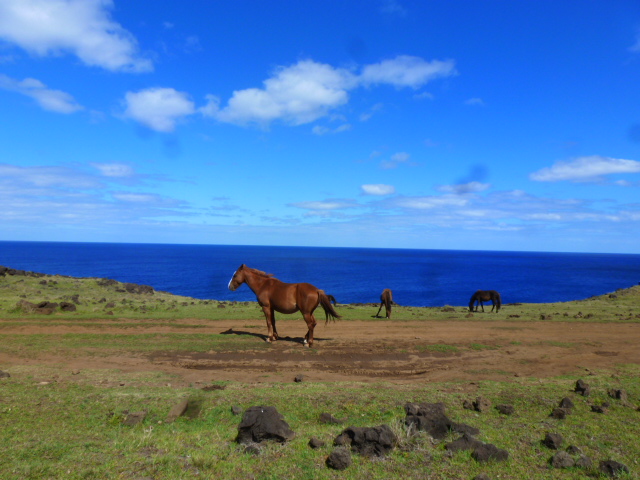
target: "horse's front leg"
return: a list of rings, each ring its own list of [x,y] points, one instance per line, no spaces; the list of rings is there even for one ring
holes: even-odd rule
[[[263,313],[264,313],[267,325],[267,330],[268,330],[266,342],[271,342],[277,340],[277,336],[274,333],[275,328],[274,325],[274,313],[273,309],[269,306],[262,306]]]
[[[314,329],[316,325],[316,321],[314,316],[310,313],[311,314],[304,314],[304,319],[307,324],[308,328],[308,332],[305,336],[303,343],[305,347],[312,347],[314,340]]]

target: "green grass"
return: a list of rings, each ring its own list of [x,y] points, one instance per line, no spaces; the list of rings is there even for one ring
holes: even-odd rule
[[[133,383],[117,388],[106,388],[91,383],[105,373],[78,383],[39,383],[42,373],[22,366],[11,378],[2,380],[0,418],[3,434],[0,440],[0,479],[51,478],[85,479],[90,478],[275,478],[326,479],[338,477],[352,479],[421,478],[443,479],[472,478],[483,471],[492,478],[581,479],[594,475],[596,470],[549,470],[547,461],[555,453],[540,444],[547,432],[560,433],[565,439],[565,446],[576,445],[597,464],[600,460],[615,459],[633,469],[630,478],[637,478],[636,460],[640,454],[636,410],[606,396],[607,388],[624,388],[632,399],[640,399],[640,384],[635,380],[640,373],[638,366],[621,367],[615,378],[604,376],[588,379],[594,392],[589,399],[571,393],[576,377],[512,382],[479,382],[474,392],[455,391],[456,384],[400,385],[348,383],[326,384],[256,384],[226,383],[223,390],[204,391],[199,388],[146,387],[144,375],[128,379]],[[458,437],[453,433],[444,441],[435,441],[425,434],[409,435],[403,424],[405,402],[444,402],[450,419],[480,428],[479,439],[507,450],[511,458],[505,463],[480,464],[471,459],[468,451],[449,455],[443,445]],[[399,438],[399,446],[385,459],[369,459],[353,454],[353,466],[338,475],[323,465],[332,448],[331,442],[346,426],[374,426],[388,423]],[[259,456],[248,454],[234,442],[240,418],[231,414],[233,404],[246,408],[256,405],[274,405],[296,433],[296,438],[285,444],[265,444]],[[495,404],[508,403],[514,406],[515,414],[506,417],[493,410],[483,413],[463,409],[462,404],[481,395]],[[173,423],[165,423],[168,410],[186,396],[196,408],[191,417],[182,417]],[[565,420],[553,420],[548,415],[565,395],[573,398],[576,408]],[[147,411],[144,423],[131,427],[122,424],[128,412]],[[348,420],[344,425],[322,425],[317,418],[323,411]],[[604,415],[590,412],[589,404],[611,401],[610,411]],[[314,436],[328,443],[325,447],[313,451],[306,443]],[[123,377],[121,372],[109,372],[112,376]]]
[[[184,479],[195,478],[238,479],[470,479],[483,472],[491,478],[544,480],[598,478],[598,461],[612,459],[626,464],[632,472],[621,479],[639,478],[638,409],[640,402],[640,365],[624,365],[583,378],[593,387],[588,399],[571,392],[578,377],[544,378],[518,378],[494,368],[490,373],[505,374],[505,381],[429,383],[259,383],[225,382],[222,390],[203,391],[204,384],[173,388],[179,378],[166,373],[83,368],[76,374],[54,364],[37,363],[40,352],[67,359],[76,356],[144,356],[154,352],[223,352],[268,349],[269,345],[244,335],[199,334],[197,330],[220,320],[243,320],[243,328],[263,333],[262,313],[255,302],[221,302],[186,298],[156,291],[153,295],[126,293],[120,284],[100,287],[97,280],[49,276],[41,277],[0,277],[0,357],[25,359],[6,369],[12,376],[0,380],[0,479]],[[559,322],[640,323],[640,286],[607,295],[566,303],[505,305],[499,314],[469,313],[465,306],[442,308],[394,307],[394,324],[398,329],[407,321],[463,322],[510,321],[508,328],[525,330],[529,321]],[[405,402],[444,402],[449,418],[481,429],[479,439],[509,451],[510,459],[502,463],[478,464],[465,451],[450,455],[443,446],[458,436],[452,434],[444,441],[435,441],[425,434],[411,435],[403,426]],[[353,465],[343,472],[329,471],[324,463],[332,448],[332,441],[346,426],[373,426],[388,423],[399,437],[399,446],[385,459],[368,459],[353,454]],[[231,414],[233,404],[245,408],[255,405],[275,405],[297,435],[287,444],[266,444],[258,456],[248,454],[234,441],[240,418]],[[566,446],[575,445],[595,461],[591,469],[550,470],[547,462],[554,453],[540,443],[547,431],[563,434]],[[76,296],[77,311],[38,315],[17,307],[18,301],[70,301]],[[476,342],[469,345],[415,345],[417,351],[454,356],[464,349],[480,351],[507,347]],[[493,409],[484,413],[463,409],[463,402],[482,395],[494,405],[507,402],[515,407],[515,414],[506,417]],[[337,305],[344,321],[372,320],[378,305]],[[572,414],[560,421],[548,416],[565,395],[577,404]],[[190,415],[166,424],[169,409],[184,397],[190,398]],[[28,333],[29,327],[85,327],[90,333]],[[144,423],[129,428],[122,423],[128,412],[147,411]],[[343,425],[322,425],[317,418],[323,411],[348,421]],[[626,405],[607,396],[610,387],[627,391],[631,404]],[[322,449],[312,451],[306,443],[314,436],[328,443]],[[592,413],[589,405],[611,402],[607,414]],[[546,342],[550,348],[580,348],[569,339],[565,342]],[[147,333],[144,328],[170,327],[171,333]],[[128,333],[106,334],[105,328],[132,329]],[[18,327],[26,329],[20,334],[1,333]]]

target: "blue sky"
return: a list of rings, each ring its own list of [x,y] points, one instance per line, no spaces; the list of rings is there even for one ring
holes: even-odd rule
[[[184,243],[640,253],[640,3],[636,1],[418,1],[400,0],[244,1],[0,0],[0,240]]]

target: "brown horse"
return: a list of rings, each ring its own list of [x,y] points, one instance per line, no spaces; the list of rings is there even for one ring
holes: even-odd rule
[[[381,302],[380,307],[375,317],[378,317],[383,306],[385,307],[386,318],[391,318],[391,314],[393,301],[392,292],[390,289],[384,289],[380,297]]]
[[[270,274],[242,265],[236,270],[229,283],[228,288],[234,292],[242,283],[246,283],[256,296],[265,316],[268,332],[267,342],[278,340],[278,334],[276,328],[275,312],[290,314],[300,311],[308,327],[308,331],[304,339],[304,345],[308,347],[312,346],[314,339],[313,334],[316,322],[313,312],[320,305],[325,310],[328,322],[329,316],[333,319],[340,318],[324,291],[308,283],[297,283],[291,284],[282,282]]]
[[[478,303],[481,307],[484,313],[484,309],[483,302],[491,300],[492,302],[492,307],[491,311],[494,311],[494,307],[497,314],[501,306],[501,296],[497,291],[493,290],[484,291],[482,290],[477,290],[472,296],[469,303],[469,310],[473,312],[473,305],[475,301],[475,310],[477,313]]]

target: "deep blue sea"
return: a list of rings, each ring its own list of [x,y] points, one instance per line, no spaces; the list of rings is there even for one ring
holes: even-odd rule
[[[378,302],[381,290],[391,288],[397,304],[408,306],[466,305],[474,291],[480,289],[498,290],[502,295],[503,303],[520,302],[552,302],[582,299],[638,284],[640,280],[640,255],[436,250],[199,245],[32,242],[0,242],[0,265],[23,270],[80,277],[96,277],[147,285],[159,290],[200,299],[231,300],[256,300],[245,284],[235,292],[228,291],[227,285],[234,271],[242,264],[265,271],[286,282],[309,282],[335,296],[339,303],[363,303]]]

